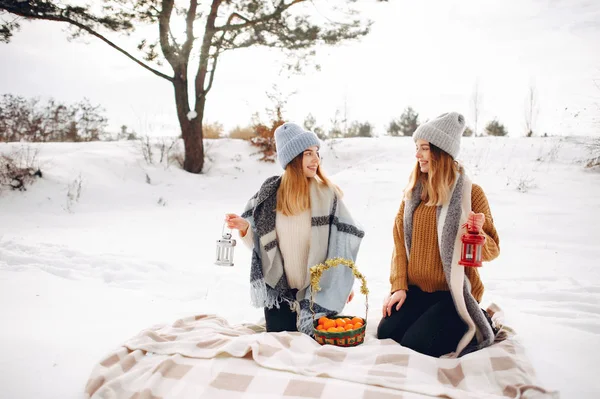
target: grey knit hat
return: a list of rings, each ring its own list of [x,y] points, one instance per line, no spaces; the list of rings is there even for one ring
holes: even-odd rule
[[[432,120],[420,125],[413,134],[413,138],[415,142],[419,139],[425,140],[446,152],[454,159],[458,156],[460,149],[460,141],[463,133],[466,127],[464,116],[456,112],[445,113]]]
[[[320,147],[321,145],[320,141],[315,133],[306,130],[294,123],[289,122],[282,125],[275,130],[275,138],[278,160],[283,169],[297,156],[302,153],[308,148],[314,146]]]

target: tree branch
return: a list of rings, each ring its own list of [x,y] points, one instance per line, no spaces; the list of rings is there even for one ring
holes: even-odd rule
[[[169,35],[171,39],[172,43],[173,48],[174,46],[175,52],[179,53],[180,51],[180,47],[176,40],[175,36],[174,36],[170,27],[169,28]]]
[[[66,16],[60,15],[46,15],[35,13],[30,13],[17,9],[7,9],[8,12],[27,18],[51,21],[68,23],[98,38],[136,63],[156,75],[171,82],[173,81],[173,78],[155,69],[141,61],[123,49],[101,34],[86,25]]]
[[[215,53],[212,57],[213,59],[213,63],[212,67],[210,71],[209,81],[208,85],[206,89],[206,93],[208,93],[212,87],[213,82],[219,55],[222,51],[222,45],[225,39],[225,34],[226,36],[227,31],[221,31],[221,36],[219,40],[215,44],[215,49],[216,47]],[[245,19],[245,18],[236,12],[234,12],[228,17],[227,24],[231,24],[230,23],[235,16],[240,18]]]
[[[209,80],[208,86],[206,87],[205,92],[207,93],[211,90],[213,83],[215,71],[216,71],[218,58],[220,51],[216,51],[218,52],[213,56],[213,63],[212,67],[210,71]]]
[[[232,31],[239,30],[262,23],[266,22],[272,19],[281,15],[285,11],[294,5],[298,3],[304,2],[307,0],[294,0],[286,5],[285,1],[281,1],[276,7],[274,12],[270,14],[264,15],[263,17],[252,20],[236,12],[234,12],[230,15],[226,24],[215,28],[218,31]],[[232,24],[231,22],[234,17],[241,19],[246,22],[239,24]]]
[[[162,0],[162,10],[159,19],[159,39],[162,51],[165,57],[173,69],[176,70],[178,62],[176,51],[173,45],[169,42],[170,24],[170,20],[174,4],[174,0]]]
[[[194,22],[196,17],[197,7],[198,3],[197,0],[190,0],[190,6],[186,18],[186,40],[182,47],[183,58],[184,56],[187,61],[191,52],[195,38],[194,37]]]
[[[223,0],[213,0],[210,12],[207,19],[204,35],[203,42],[201,47],[200,62],[195,84],[196,94],[196,98],[207,95],[208,91],[205,87],[206,77],[208,70],[208,63],[210,56],[210,50],[212,43],[212,39],[217,31],[215,27],[215,21],[217,17],[219,8]]]

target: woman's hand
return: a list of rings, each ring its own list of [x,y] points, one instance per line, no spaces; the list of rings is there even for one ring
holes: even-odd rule
[[[475,213],[471,211],[467,221],[467,225],[469,230],[473,230],[479,232],[477,233],[481,233],[485,222],[485,215],[482,213]]]
[[[245,236],[247,232],[250,225],[248,221],[235,214],[225,214],[225,221],[229,229],[235,229],[239,230],[241,235]]]
[[[354,296],[354,290],[352,290],[347,300],[347,303],[350,303],[352,300]]]
[[[384,302],[382,312],[382,317],[390,316],[392,312],[392,308],[396,303],[396,311],[398,311],[406,300],[407,293],[406,290],[399,290],[387,296]]]

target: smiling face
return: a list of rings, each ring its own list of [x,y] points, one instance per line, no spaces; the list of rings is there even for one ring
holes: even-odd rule
[[[319,147],[313,146],[308,148],[303,152],[302,169],[304,174],[307,178],[311,178],[316,176],[317,172],[320,162]]]
[[[431,154],[430,146],[429,142],[419,139],[416,142],[416,157],[419,163],[420,169],[422,173],[428,173],[430,168]]]

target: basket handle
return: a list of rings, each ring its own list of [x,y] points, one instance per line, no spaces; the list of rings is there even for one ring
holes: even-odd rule
[[[342,258],[332,258],[334,259],[329,259],[322,263],[315,265],[310,268],[311,292],[310,310],[312,311],[313,325],[315,320],[314,301],[315,292],[322,290],[319,284],[323,272],[331,268],[341,265],[345,266],[351,269],[354,276],[362,281],[360,292],[365,295],[365,324],[368,316],[368,295],[369,291],[367,287],[366,279],[363,274],[358,271],[354,262],[350,260]]]

